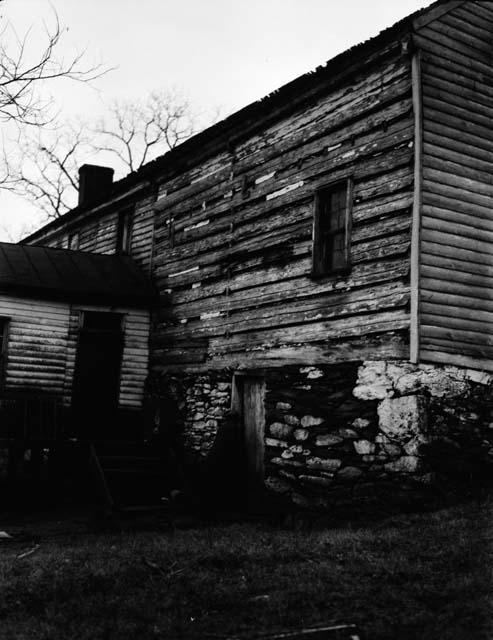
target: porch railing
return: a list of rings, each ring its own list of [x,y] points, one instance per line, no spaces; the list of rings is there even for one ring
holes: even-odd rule
[[[0,439],[5,440],[30,441],[54,441],[63,438],[65,429],[64,410],[61,397],[49,395],[10,394],[8,395],[0,395]]]

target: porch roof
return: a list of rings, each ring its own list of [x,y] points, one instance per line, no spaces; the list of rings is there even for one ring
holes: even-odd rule
[[[124,304],[135,306],[148,307],[156,297],[156,293],[148,277],[128,255],[108,255],[79,251],[6,243],[0,242],[0,293],[67,300],[78,302],[85,301],[97,303]]]

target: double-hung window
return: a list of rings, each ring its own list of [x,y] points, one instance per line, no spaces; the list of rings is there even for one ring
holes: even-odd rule
[[[79,233],[77,231],[69,233],[68,238],[68,249],[74,250],[78,250],[79,248]]]
[[[116,243],[116,253],[130,253],[131,247],[133,220],[133,208],[127,208],[118,213],[118,221]]]
[[[349,271],[351,266],[350,261],[351,235],[352,201],[352,178],[319,189],[315,194],[312,257],[312,275],[317,277]]]
[[[9,325],[9,319],[4,317],[0,317],[0,389],[3,388],[5,377],[6,368],[7,350],[8,335]]]

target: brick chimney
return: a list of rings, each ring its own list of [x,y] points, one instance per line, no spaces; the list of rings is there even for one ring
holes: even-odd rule
[[[113,177],[114,171],[112,168],[88,164],[84,164],[79,169],[79,191],[78,204],[79,206],[87,204],[97,199],[109,190],[113,182]]]

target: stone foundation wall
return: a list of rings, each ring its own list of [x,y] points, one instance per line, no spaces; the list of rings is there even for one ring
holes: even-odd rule
[[[211,448],[214,441],[219,427],[231,405],[231,374],[210,373],[200,375],[168,376],[160,382],[160,389],[167,399],[167,404],[173,404],[170,410],[175,416],[165,415],[167,411],[166,405],[162,410],[161,422],[171,418],[176,420],[182,447],[185,451],[202,457],[206,457]]]
[[[364,401],[354,397],[353,391],[358,375],[358,363],[323,367],[289,367],[268,375],[266,383],[266,430],[265,449],[266,453],[265,482],[269,489],[290,498],[297,505],[325,508],[332,501],[351,500],[353,484],[369,475],[376,462],[374,441],[378,431],[377,401]]]
[[[340,505],[412,499],[431,487],[480,485],[493,477],[493,376],[469,370],[431,365],[412,365],[407,362],[377,362],[373,361],[315,367],[290,366],[266,371],[265,484],[268,490],[299,506],[327,509]],[[167,377],[163,383],[178,408],[180,430],[185,450],[203,457],[208,454],[231,402],[231,372]]]
[[[358,366],[302,367],[280,374],[268,387],[266,438],[266,485],[270,490],[284,495],[300,506],[322,508],[374,500],[403,500],[416,498],[425,487],[461,484],[484,484],[493,474],[493,411],[492,378],[485,374],[463,369],[430,365],[415,366],[405,362],[365,362]]]
[[[0,480],[6,479],[7,475],[9,463],[9,452],[7,448],[0,448]]]

